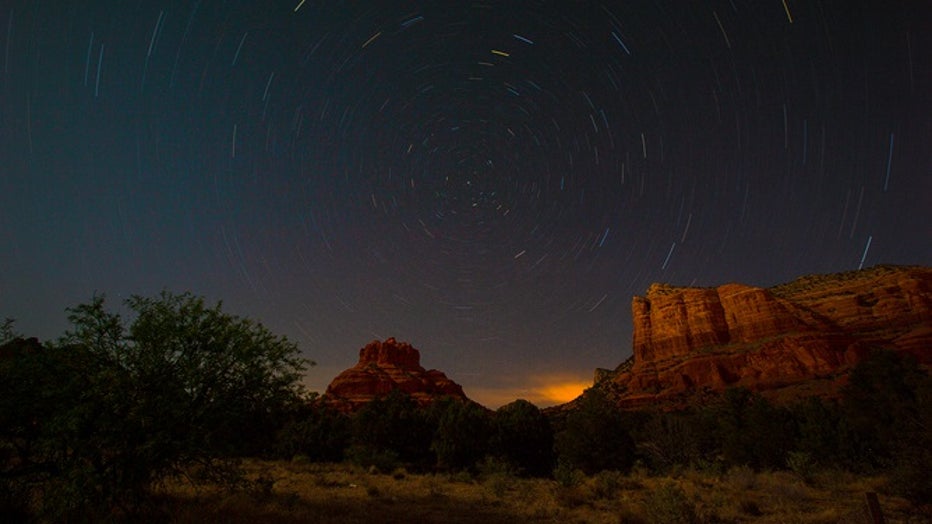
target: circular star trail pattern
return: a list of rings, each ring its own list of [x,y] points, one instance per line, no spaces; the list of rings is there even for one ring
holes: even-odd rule
[[[398,337],[422,349],[424,366],[442,369],[476,398],[493,406],[521,396],[553,402],[535,392],[547,384],[588,380],[594,367],[613,367],[630,355],[630,299],[656,280],[681,285],[776,284],[806,273],[842,271],[882,263],[931,264],[930,43],[922,26],[932,18],[928,6],[829,1],[585,2],[198,2],[15,3],[0,14],[3,59],[0,89],[0,241],[0,313],[18,319],[18,330],[50,339],[65,329],[64,309],[104,292],[113,303],[130,294],[191,290],[287,335],[320,364],[307,377],[313,390],[356,361],[356,350],[373,338]]]

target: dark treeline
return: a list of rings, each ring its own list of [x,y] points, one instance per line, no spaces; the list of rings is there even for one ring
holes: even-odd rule
[[[154,299],[134,297],[126,303],[135,316],[130,323],[105,309],[102,297],[68,311],[73,328],[57,341],[44,343],[17,336],[10,321],[0,325],[0,514],[5,520],[99,520],[101,515],[128,514],[144,509],[153,485],[179,475],[193,482],[220,482],[235,487],[243,481],[234,458],[247,456],[313,462],[349,462],[387,474],[401,467],[411,471],[551,477],[562,483],[607,470],[625,472],[636,466],[662,476],[690,468],[722,473],[734,466],[791,470],[808,482],[818,470],[839,469],[865,473],[886,472],[901,495],[918,504],[932,499],[932,379],[910,357],[879,350],[855,367],[839,400],[806,399],[791,405],[777,405],[744,389],[727,390],[716,402],[676,412],[620,411],[596,387],[588,390],[572,409],[549,417],[531,403],[520,399],[493,412],[473,403],[442,399],[425,408],[397,390],[350,415],[338,412],[298,387],[302,369],[311,363],[300,358],[296,346],[254,322],[229,315],[193,296],[164,294]]]
[[[745,466],[760,470],[789,469],[808,482],[817,470],[836,469],[864,473],[888,472],[900,494],[915,502],[932,501],[932,482],[928,473],[932,467],[932,380],[910,357],[887,351],[877,351],[854,368],[839,400],[808,398],[789,405],[777,405],[743,388],[727,389],[718,400],[707,405],[674,412],[620,411],[596,388],[588,390],[571,411],[548,418],[533,405],[521,399],[492,412],[477,406],[446,400],[422,410],[409,397],[396,392],[349,416],[321,407],[306,407],[284,426],[277,442],[277,457],[288,459],[297,455],[312,461],[348,461],[387,472],[401,466],[423,470],[461,470],[477,472],[492,465],[521,475],[554,476],[562,482],[575,473],[590,475],[606,470],[627,471],[637,464],[661,476],[690,468],[723,473],[733,466]]]

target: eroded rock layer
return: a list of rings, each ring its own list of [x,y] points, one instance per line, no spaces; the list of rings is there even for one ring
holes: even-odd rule
[[[448,378],[443,372],[436,370],[425,370],[420,364],[420,352],[409,344],[390,338],[384,341],[375,340],[360,349],[359,360],[357,364],[339,374],[329,385],[323,397],[325,403],[344,411],[353,411],[376,398],[385,396],[394,390],[399,390],[409,395],[421,405],[426,405],[437,399],[445,396],[467,401],[461,386]]]
[[[922,364],[932,364],[932,268],[881,266],[861,271],[805,277],[768,289],[732,283],[713,288],[676,287],[662,284],[651,285],[646,296],[633,298],[633,359],[611,373],[598,373],[597,385],[611,392],[621,405],[635,406],[670,397],[705,391],[718,391],[730,386],[743,386],[756,391],[774,390],[817,379],[838,385],[847,371],[874,347],[912,353]]]

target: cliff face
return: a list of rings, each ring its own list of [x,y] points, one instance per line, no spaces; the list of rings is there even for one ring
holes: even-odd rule
[[[598,385],[611,391],[621,404],[632,406],[684,394],[742,386],[759,391],[772,390],[819,379],[835,382],[874,347],[913,353],[921,363],[932,364],[932,268],[882,266],[863,271],[808,277],[768,289],[731,283],[714,288],[688,288],[653,284],[645,296],[633,298],[633,362],[622,366],[613,373],[601,373]]]
[[[375,340],[360,349],[359,361],[355,366],[342,372],[331,382],[323,396],[323,402],[344,411],[353,411],[361,407],[375,398],[384,396],[396,389],[408,394],[420,404],[425,405],[441,397],[447,396],[464,401],[468,401],[460,385],[447,378],[443,372],[435,370],[425,370],[420,364],[420,352],[408,343],[398,342],[392,337],[384,341]]]

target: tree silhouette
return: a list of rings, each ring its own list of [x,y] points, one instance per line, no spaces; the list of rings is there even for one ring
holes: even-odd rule
[[[576,409],[566,416],[566,427],[555,436],[555,446],[559,461],[590,475],[603,470],[627,471],[633,463],[635,455],[635,446],[628,429],[624,414],[597,389],[589,389],[582,396]]]
[[[491,443],[493,450],[523,473],[534,476],[545,476],[550,474],[554,466],[554,439],[553,430],[548,419],[536,406],[525,400],[517,400],[498,409],[494,418],[494,430]]]
[[[473,468],[477,462],[486,455],[491,431],[491,422],[489,413],[482,407],[473,403],[447,399],[438,402],[439,417],[431,448],[437,458],[437,465],[443,469],[464,470]]]
[[[95,509],[118,508],[131,509],[143,502],[151,484],[197,463],[207,477],[229,473],[221,458],[253,446],[252,438],[264,429],[254,425],[266,423],[298,397],[300,373],[308,362],[299,355],[296,345],[272,334],[259,323],[224,313],[219,304],[208,308],[201,297],[163,293],[156,298],[132,297],[125,304],[135,318],[128,324],[120,315],[107,311],[102,295],[69,310],[72,329],[51,347],[21,347],[4,358],[0,420],[11,423],[1,436],[19,455],[6,463],[18,465],[4,474],[15,479],[16,488],[26,489],[38,482],[44,483],[43,511],[51,521],[93,515]]]

